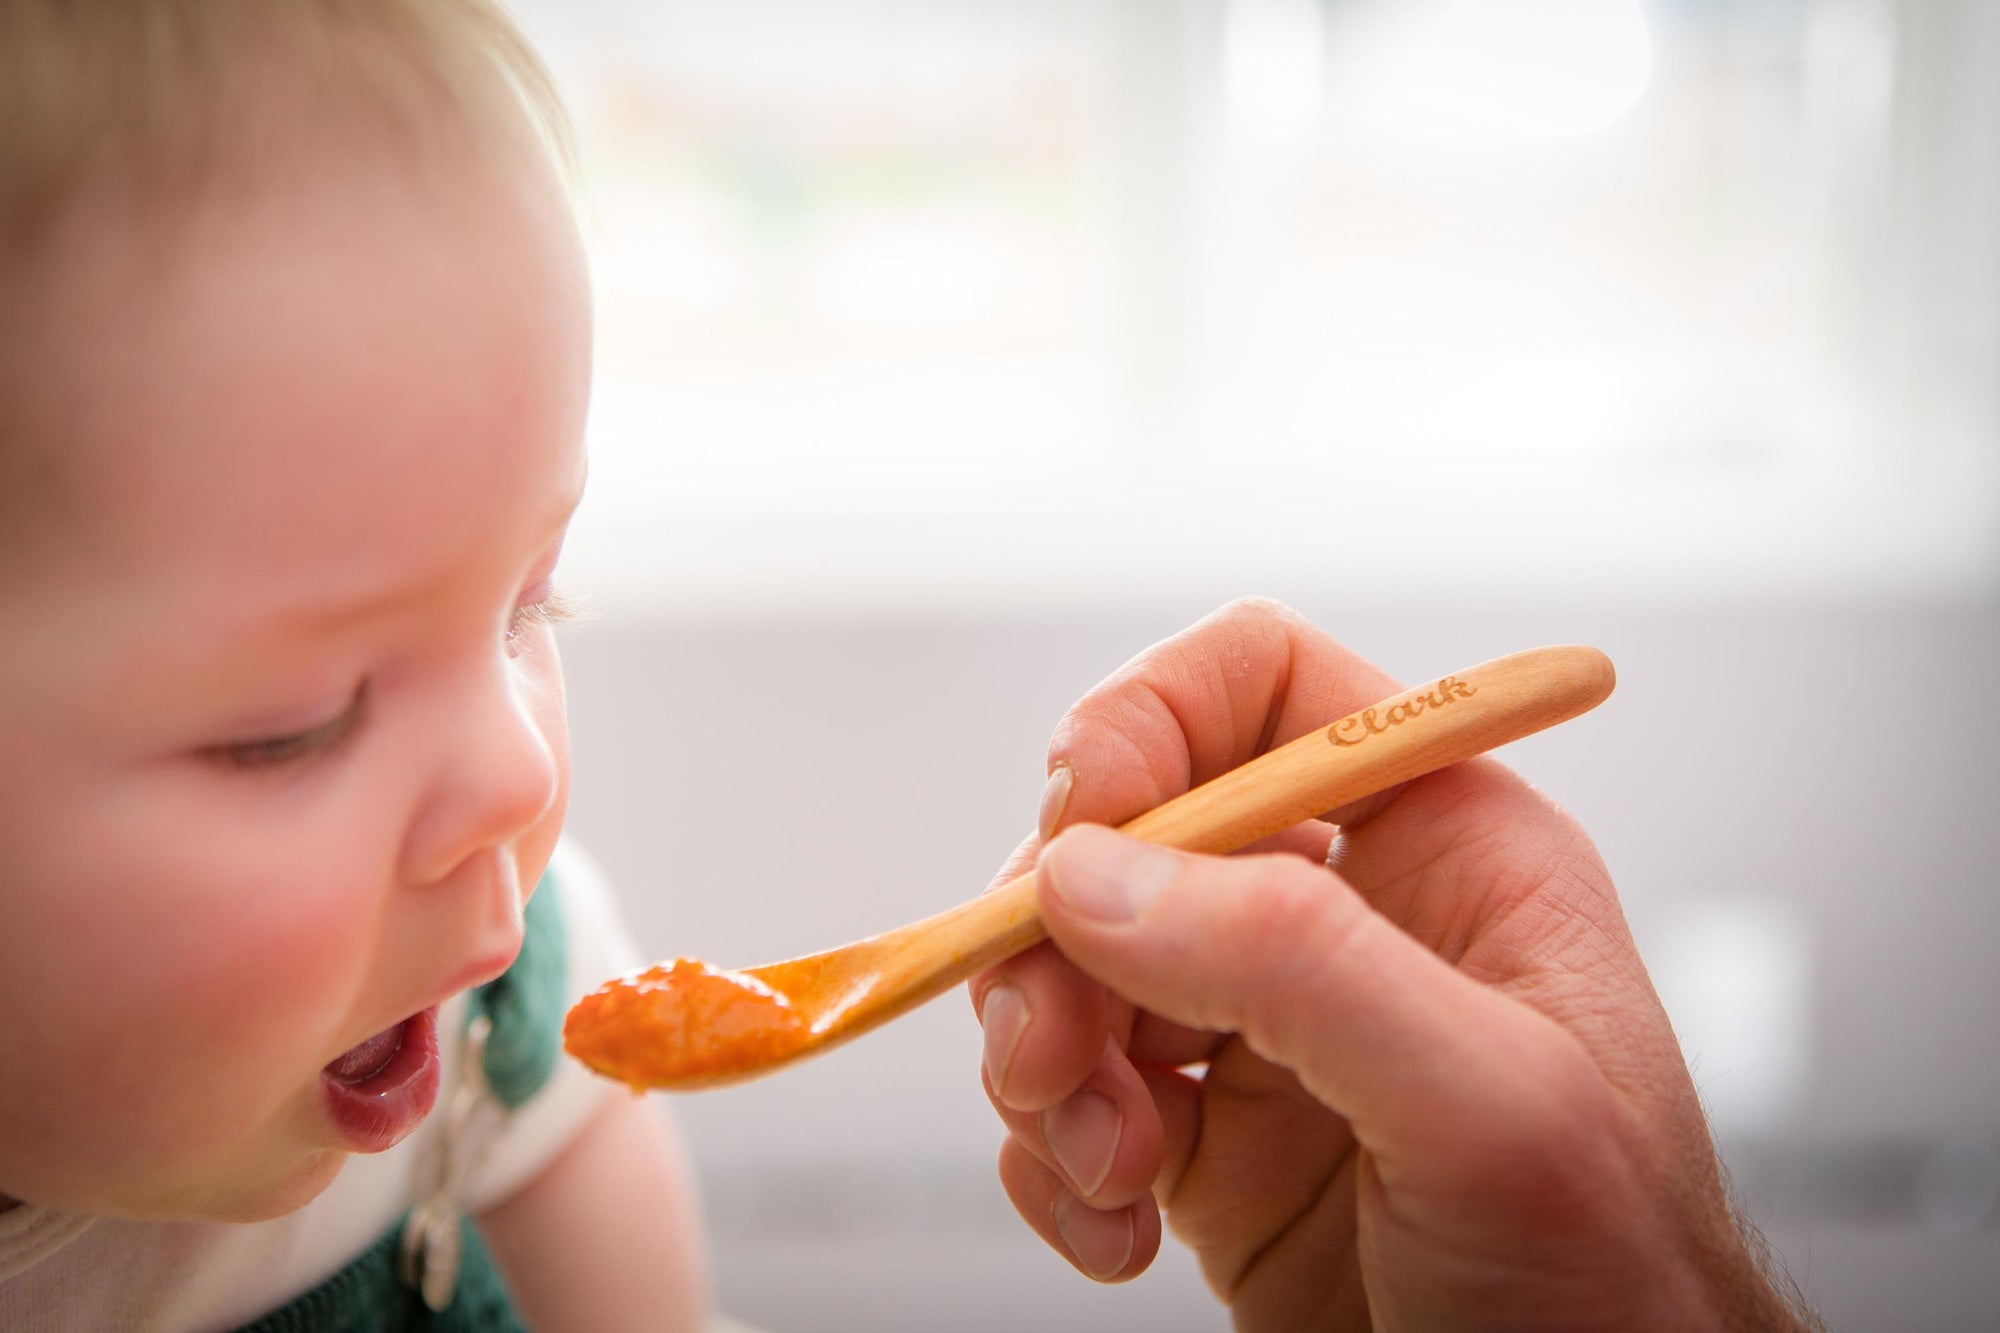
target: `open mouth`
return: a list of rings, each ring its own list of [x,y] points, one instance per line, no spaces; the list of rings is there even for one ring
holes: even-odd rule
[[[323,1066],[321,1081],[324,1102],[349,1151],[368,1153],[384,1151],[407,1136],[427,1115],[436,1099],[440,1077],[436,1024],[437,1010],[432,1006],[364,1040]]]
[[[390,1062],[402,1050],[409,1021],[405,1021],[364,1041],[330,1062],[325,1068],[326,1074],[338,1082],[352,1087],[361,1085],[384,1071]]]

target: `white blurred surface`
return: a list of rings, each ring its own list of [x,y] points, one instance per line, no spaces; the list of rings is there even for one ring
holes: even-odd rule
[[[1755,893],[1718,899],[1694,890],[1666,902],[1643,905],[1632,923],[1657,990],[1670,1015],[1716,1134],[1725,1138],[1782,1133],[1804,1087],[1813,1040],[1811,995],[1814,950],[1810,915],[1792,902]]]

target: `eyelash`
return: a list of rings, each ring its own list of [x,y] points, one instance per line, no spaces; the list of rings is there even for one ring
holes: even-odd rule
[[[547,595],[535,601],[518,606],[511,617],[503,636],[510,646],[516,642],[519,634],[532,626],[566,624],[582,618],[581,609],[559,589],[552,589]]]
[[[220,746],[216,750],[217,755],[235,767],[250,769],[277,767],[334,749],[352,732],[360,718],[366,685],[337,717],[310,729],[289,735]]]
[[[360,718],[365,686],[339,716],[310,729],[289,735],[219,746],[215,752],[233,766],[249,769],[275,767],[295,762],[334,749],[350,735]],[[502,636],[512,656],[519,635],[531,626],[563,624],[582,618],[578,606],[554,589],[546,597],[516,607]]]

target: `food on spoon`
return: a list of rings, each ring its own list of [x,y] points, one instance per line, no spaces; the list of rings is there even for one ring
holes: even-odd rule
[[[572,1006],[564,1024],[565,1050],[596,1071],[630,1085],[634,1091],[698,1084],[778,1061],[809,1043],[810,1026],[787,997],[751,975],[711,967],[698,959],[680,958],[607,983]]]

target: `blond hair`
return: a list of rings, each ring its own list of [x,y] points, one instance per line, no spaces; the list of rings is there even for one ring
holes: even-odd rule
[[[473,130],[511,107],[523,113],[566,166],[571,158],[565,121],[548,72],[500,5],[490,0],[0,0],[0,246],[19,252],[59,215],[67,198],[85,180],[109,178],[150,214],[233,172],[269,166],[330,135],[359,133],[388,146],[410,147]]]
[[[427,150],[478,150],[504,122],[527,126],[568,179],[574,174],[568,127],[549,74],[497,0],[0,0],[0,357],[35,334],[21,325],[24,285],[46,266],[37,262],[73,220],[110,211],[137,224],[134,235],[155,245],[194,204],[219,189],[260,185],[274,173],[313,165],[331,148],[403,153],[420,165]],[[53,519],[63,461],[27,438],[0,365],[0,547]]]

